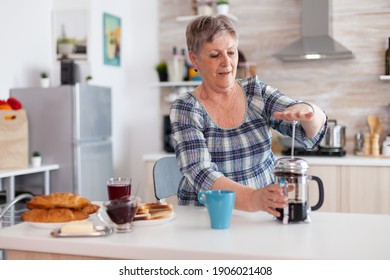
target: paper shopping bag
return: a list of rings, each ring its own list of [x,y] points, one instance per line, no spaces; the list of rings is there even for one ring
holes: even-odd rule
[[[0,169],[5,169],[28,168],[28,121],[26,111],[22,109],[18,110],[0,110]]]

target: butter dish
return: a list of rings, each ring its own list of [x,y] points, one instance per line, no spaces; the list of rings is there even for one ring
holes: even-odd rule
[[[58,228],[52,231],[51,232],[51,236],[56,237],[95,237],[106,236],[110,235],[113,231],[112,227],[96,225],[94,227],[94,231],[87,233],[73,232],[75,233],[63,233],[61,232],[61,228]]]

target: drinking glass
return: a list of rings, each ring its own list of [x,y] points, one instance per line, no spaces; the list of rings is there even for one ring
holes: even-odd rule
[[[112,177],[114,178],[110,178],[107,180],[107,184],[108,194],[109,200],[113,200],[124,196],[130,196],[131,194],[131,180],[130,178],[118,177]]]
[[[131,232],[133,228],[132,223],[139,206],[140,198],[133,196],[122,196],[122,197],[108,201],[103,203],[103,210],[98,212],[98,218],[105,224],[111,227],[113,227],[116,232],[121,233],[126,233]]]

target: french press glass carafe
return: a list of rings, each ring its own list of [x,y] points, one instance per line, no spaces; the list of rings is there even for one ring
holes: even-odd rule
[[[274,172],[276,182],[275,183],[280,185],[284,193],[288,198],[288,205],[283,209],[277,208],[276,210],[282,214],[276,219],[283,221],[283,223],[303,221],[306,222],[310,222],[309,212],[317,210],[322,206],[324,199],[324,192],[322,180],[316,176],[309,176],[308,174],[309,166],[307,162],[301,158],[287,157],[276,160]],[[308,204],[309,198],[309,187],[308,180],[313,180],[317,182],[319,193],[319,200],[315,205],[310,207]]]

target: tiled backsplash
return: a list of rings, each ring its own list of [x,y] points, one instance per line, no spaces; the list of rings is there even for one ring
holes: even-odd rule
[[[346,126],[347,151],[352,153],[354,136],[359,131],[368,132],[367,114],[377,114],[384,128],[381,140],[390,132],[390,116],[386,108],[390,102],[390,81],[379,81],[379,76],[384,74],[384,55],[390,33],[390,2],[386,0],[359,0],[333,0],[331,10],[331,21],[332,35],[335,39],[354,53],[355,58],[350,60],[316,61],[285,63],[272,56],[276,52],[299,38],[301,21],[300,16],[301,0],[231,0],[231,6],[230,11],[239,19],[235,24],[239,32],[239,46],[248,61],[256,61],[257,69],[257,74],[261,80],[279,89],[286,94],[292,97],[316,103],[323,108],[331,119],[336,119],[340,125]],[[187,22],[178,22],[174,20],[178,16],[193,15],[191,0],[161,0],[159,12],[160,16],[160,59],[170,58],[172,46],[185,47],[185,30]]]

